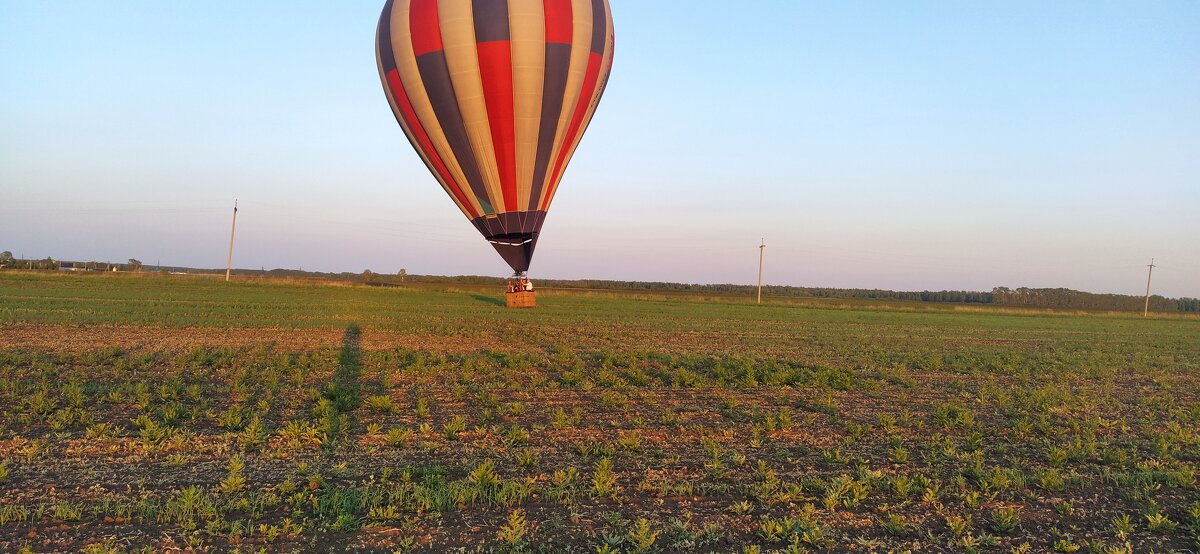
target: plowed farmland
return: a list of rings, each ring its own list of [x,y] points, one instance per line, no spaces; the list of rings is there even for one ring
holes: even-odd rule
[[[313,282],[234,281],[172,276],[76,275],[0,272],[0,552],[326,552],[1183,552],[1200,550],[1200,318],[1003,310],[927,304],[770,300],[758,307],[746,299],[701,296],[541,291],[537,310],[507,311],[499,290],[431,286],[380,288]]]

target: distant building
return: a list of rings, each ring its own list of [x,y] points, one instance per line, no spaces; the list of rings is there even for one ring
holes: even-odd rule
[[[91,271],[105,271],[105,269],[95,262],[83,262],[59,261],[58,266],[59,270],[64,271],[78,272]]]

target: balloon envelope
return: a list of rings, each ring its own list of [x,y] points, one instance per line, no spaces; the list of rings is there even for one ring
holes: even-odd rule
[[[613,61],[614,39],[611,14],[607,0],[389,0],[383,10],[377,31],[377,59],[382,83],[394,113],[416,151],[454,202],[516,272],[528,270],[540,230],[564,172],[602,96]]]

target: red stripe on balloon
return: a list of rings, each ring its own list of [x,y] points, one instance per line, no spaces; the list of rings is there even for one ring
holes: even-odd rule
[[[430,138],[420,122],[400,79],[398,71],[392,70],[386,74],[389,87],[404,120],[417,140],[420,147],[433,164],[438,174],[450,188],[452,193],[469,213],[472,218],[479,217],[478,213],[463,193],[434,147]]]
[[[571,0],[544,0],[546,32],[546,43],[571,44],[573,39],[573,16]]]
[[[518,210],[517,197],[515,115],[513,73],[511,47],[510,41],[503,40],[477,43],[480,72],[501,185],[505,211],[514,211]]]
[[[410,7],[410,25],[414,54],[418,57],[427,53],[443,50],[442,36],[440,31],[437,0],[412,0]]]
[[[601,54],[591,53],[589,59],[584,84],[565,138],[556,161],[552,181],[552,186],[542,199],[541,209],[547,209],[549,201],[553,196],[562,177],[565,162],[579,134],[584,119],[591,106],[596,91],[598,78],[603,60]]]

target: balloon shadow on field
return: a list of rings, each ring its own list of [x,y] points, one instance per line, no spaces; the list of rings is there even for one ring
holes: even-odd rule
[[[484,295],[475,294],[470,296],[474,299],[480,302],[497,306],[504,306],[507,304],[504,300]]]

